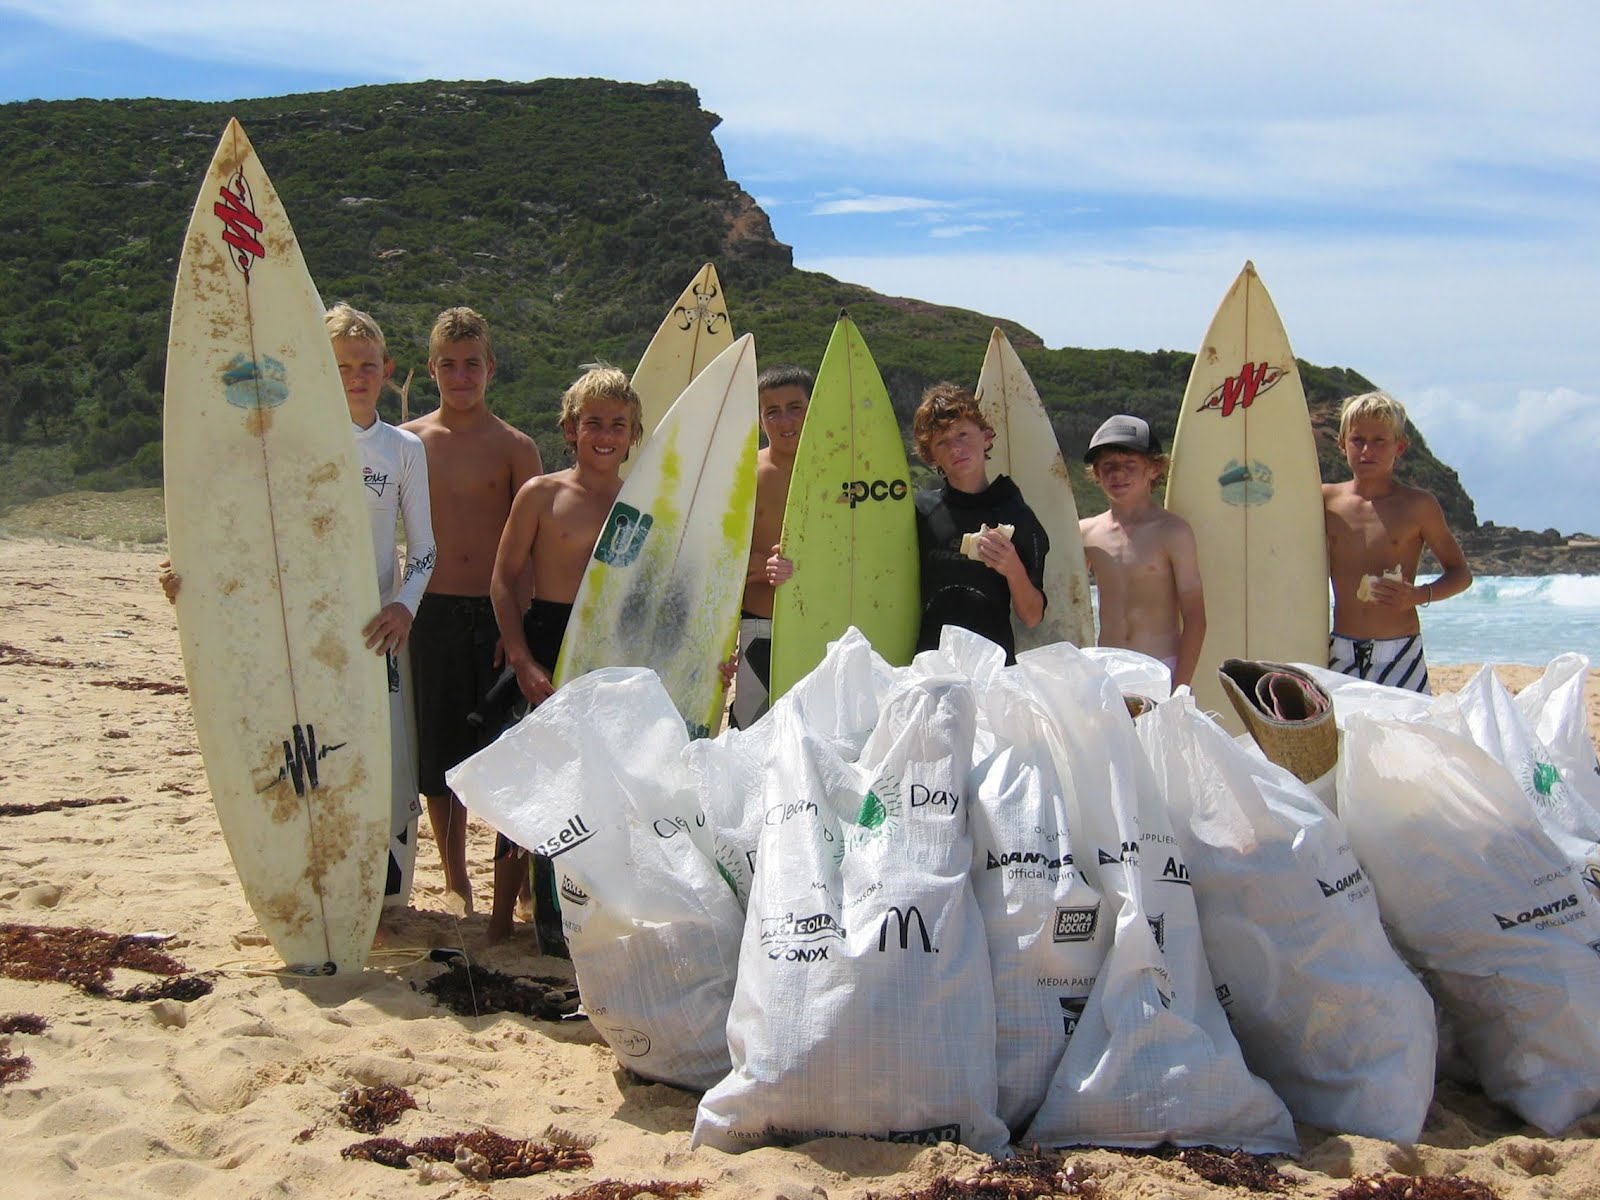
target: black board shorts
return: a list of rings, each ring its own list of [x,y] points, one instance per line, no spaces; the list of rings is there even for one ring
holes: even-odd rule
[[[487,596],[458,596],[427,593],[422,598],[409,638],[417,725],[419,790],[427,797],[448,795],[445,772],[488,744],[482,727],[468,721],[468,715],[477,711],[496,677],[494,658],[499,635],[491,603]]]

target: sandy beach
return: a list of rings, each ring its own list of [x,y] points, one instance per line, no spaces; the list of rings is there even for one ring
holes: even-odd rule
[[[27,1056],[31,1072],[0,1087],[0,1122],[11,1157],[3,1192],[16,1197],[220,1196],[275,1197],[458,1196],[481,1190],[504,1198],[566,1196],[602,1180],[703,1182],[705,1197],[892,1197],[924,1187],[941,1175],[972,1176],[982,1160],[961,1150],[837,1142],[732,1155],[689,1147],[697,1096],[632,1077],[585,1021],[452,1013],[420,989],[447,969],[429,950],[458,946],[479,966],[559,983],[572,977],[568,964],[534,956],[530,934],[486,948],[484,913],[459,920],[446,911],[436,851],[424,836],[411,908],[398,919],[389,958],[356,977],[292,981],[271,973],[276,960],[247,908],[212,811],[185,692],[173,614],[154,582],[160,554],[0,539],[0,881],[0,923],[171,935],[160,948],[215,986],[202,998],[126,1001],[88,994],[61,982],[0,978],[0,1019],[27,1013],[44,1018],[44,1032],[0,1034],[0,1056]],[[1473,1090],[1441,1084],[1419,1145],[1401,1145],[1300,1127],[1302,1159],[1281,1165],[1298,1198],[1331,1197],[1363,1174],[1469,1175],[1506,1199],[1600,1196],[1600,1117],[1590,1116],[1563,1138],[1544,1137]],[[340,1096],[353,1086],[403,1086],[419,1105],[383,1132],[406,1141],[481,1128],[584,1150],[593,1165],[482,1184],[446,1166],[431,1183],[414,1172],[341,1157],[341,1150],[367,1137],[339,1123]],[[1097,1150],[1075,1158],[1105,1199],[1238,1195],[1175,1161]],[[475,823],[469,852],[479,904],[488,908],[492,833]],[[1514,691],[1539,676],[1541,666],[1503,666],[1498,672]],[[1473,668],[1435,668],[1436,690],[1460,688]],[[1586,695],[1591,728],[1600,738],[1600,687],[1591,675]],[[112,989],[160,981],[160,976],[120,969]],[[93,803],[32,813],[15,809],[63,801]]]

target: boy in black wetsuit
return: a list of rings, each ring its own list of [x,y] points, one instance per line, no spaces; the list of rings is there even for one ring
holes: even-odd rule
[[[552,678],[567,622],[589,559],[622,484],[618,469],[642,434],[641,404],[624,371],[599,365],[586,372],[563,394],[560,423],[575,464],[566,470],[530,478],[515,495],[494,562],[490,594],[505,653],[523,698],[534,708],[553,692]],[[526,853],[503,837],[497,842],[494,900],[489,929],[491,941],[510,935],[515,903]],[[548,859],[535,859],[535,900],[540,944],[545,953],[565,952]],[[531,568],[533,598],[525,610],[520,603],[519,583]]]
[[[917,454],[944,477],[943,486],[919,492],[915,498],[921,566],[922,619],[917,651],[937,648],[943,626],[950,623],[972,630],[1003,647],[1008,664],[1016,661],[1012,615],[1030,629],[1042,621],[1047,601],[1042,589],[1043,567],[1049,544],[1047,534],[1009,476],[988,480],[985,460],[995,435],[971,391],[951,383],[938,383],[926,390],[912,422]]]

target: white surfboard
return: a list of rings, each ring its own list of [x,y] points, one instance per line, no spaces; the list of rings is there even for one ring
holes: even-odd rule
[[[1009,475],[1044,528],[1050,543],[1043,576],[1047,605],[1043,621],[1031,630],[1014,621],[1017,652],[1065,640],[1081,647],[1096,644],[1090,586],[1070,478],[1047,411],[1029,375],[1003,331],[997,326],[992,332],[976,391],[980,407],[996,432],[989,463],[990,477]]]
[[[1315,441],[1300,374],[1281,320],[1253,265],[1248,261],[1218,308],[1194,363],[1175,432],[1165,507],[1185,518],[1195,532],[1206,605],[1207,635],[1193,682],[1198,703],[1238,734],[1244,729],[1218,682],[1217,667],[1229,657],[1318,664],[1327,661],[1329,625],[1328,576],[1319,469]]]
[[[662,419],[696,375],[734,342],[732,330],[720,281],[713,264],[706,263],[680,294],[663,319],[630,380],[641,399],[643,438],[619,472],[626,480]]]
[[[756,366],[753,337],[747,333],[698,374],[661,421],[609,514],[582,579],[556,670],[556,686],[600,667],[645,666],[655,669],[694,737],[717,732],[724,689],[718,665],[730,656],[736,637],[754,515],[757,438]]]
[[[384,660],[365,649],[360,629],[379,610],[370,534],[349,415],[316,292],[281,203],[238,123],[230,120],[200,191],[180,259],[168,350],[164,422],[165,496],[171,561],[183,584],[176,602],[179,632],[196,729],[217,814],[248,902],[279,955],[296,972],[322,974],[362,968],[380,915],[391,814],[389,718]]]
[[[388,708],[391,757],[391,823],[383,905],[387,907],[404,907],[408,902],[414,879],[420,814],[415,707],[409,653],[403,649],[387,656]]]

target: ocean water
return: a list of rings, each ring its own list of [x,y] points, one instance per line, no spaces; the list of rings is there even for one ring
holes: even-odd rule
[[[1557,575],[1540,577],[1478,576],[1466,593],[1420,609],[1427,662],[1440,666],[1497,662],[1542,666],[1560,653],[1577,652],[1589,656],[1594,670],[1600,670],[1600,575]],[[1098,610],[1098,588],[1091,587],[1092,598]]]
[[[1586,655],[1600,669],[1600,576],[1556,575],[1543,577],[1479,576],[1465,593],[1419,610],[1428,662],[1439,665],[1492,662],[1511,662],[1541,666],[1560,653],[1575,651]]]

